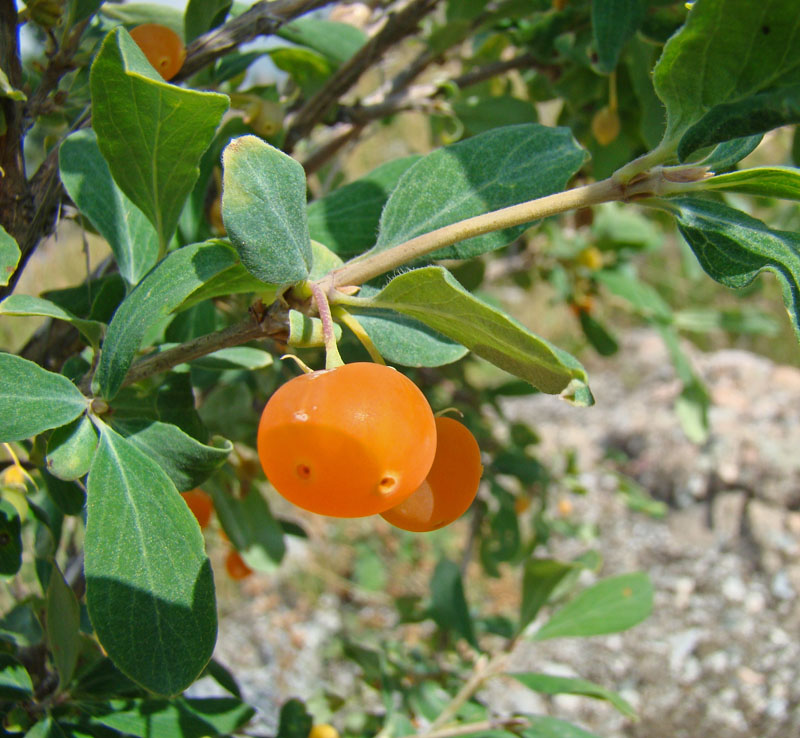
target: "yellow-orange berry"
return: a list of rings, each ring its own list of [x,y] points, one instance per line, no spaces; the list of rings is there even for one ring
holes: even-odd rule
[[[181,495],[198,522],[201,529],[206,528],[210,522],[214,507],[210,495],[197,487],[196,489],[181,493]]]
[[[258,455],[267,478],[279,493],[298,506],[315,513],[338,517],[359,517],[380,513],[409,496],[424,480],[432,464],[436,448],[436,426],[431,408],[422,392],[405,376],[392,368],[375,363],[361,362],[301,375],[281,386],[272,396],[263,411],[258,431]]]
[[[468,509],[476,495],[482,473],[482,467],[478,443],[470,431],[460,422],[448,417],[438,417],[436,421],[437,440],[436,455],[426,479],[412,495],[398,505],[380,514],[390,523],[401,529],[417,532],[436,530],[454,521]]]
[[[153,23],[146,23],[135,27],[130,31],[130,35],[145,55],[152,66],[157,70],[164,80],[168,80],[175,76],[182,66],[185,59],[186,51],[182,39],[171,29],[164,25]]]
[[[235,549],[231,549],[228,553],[225,560],[225,566],[228,576],[235,580],[241,580],[251,575],[252,570],[245,562],[239,553]]]

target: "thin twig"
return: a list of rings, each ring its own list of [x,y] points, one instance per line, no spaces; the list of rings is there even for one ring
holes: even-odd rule
[[[234,347],[253,340],[268,338],[282,342],[288,341],[288,315],[284,306],[274,303],[269,310],[263,321],[260,322],[252,318],[218,332],[202,336],[163,352],[144,358],[133,365],[126,375],[122,386],[127,386],[146,378],[168,370],[180,364],[188,362],[224,348]]]
[[[333,0],[262,0],[241,15],[195,39],[189,46],[183,66],[173,80],[175,82],[183,81],[244,43],[251,41],[260,36],[266,36],[274,34],[287,22],[314,9],[330,4]]]
[[[321,281],[334,289],[349,285],[358,285],[444,247],[484,234],[528,223],[573,209],[626,198],[626,188],[608,178],[600,182],[590,184],[472,217],[416,237],[394,247],[349,262]]]
[[[401,737],[405,738],[447,738],[451,738],[494,730],[517,730],[527,727],[530,723],[529,719],[518,717],[509,717],[507,718],[498,718],[457,725],[432,731],[427,731]]]
[[[307,101],[290,119],[283,150],[290,153],[298,141],[305,137],[339,99],[344,94],[353,87],[360,77],[378,61],[389,48],[416,31],[419,21],[434,9],[440,0],[412,0],[402,9],[394,13],[390,13],[381,29],[368,41],[344,64],[337,71],[316,94]]]
[[[426,738],[432,735],[454,718],[460,709],[483,685],[487,680],[504,669],[509,655],[508,651],[504,650],[491,657],[481,656],[476,663],[472,674],[459,691],[431,724],[429,731],[425,734]]]

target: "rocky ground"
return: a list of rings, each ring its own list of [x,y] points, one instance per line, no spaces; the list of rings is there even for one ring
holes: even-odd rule
[[[519,643],[511,667],[587,678],[622,692],[642,717],[636,724],[621,717],[605,703],[565,695],[546,700],[503,678],[490,682],[481,695],[500,715],[520,711],[546,713],[569,719],[602,736],[640,738],[752,738],[786,738],[800,735],[800,371],[741,351],[692,354],[695,367],[707,383],[713,399],[710,440],[696,447],[684,438],[671,407],[680,388],[658,336],[645,331],[631,334],[616,361],[605,362],[590,374],[598,406],[582,411],[543,395],[509,401],[506,414],[532,422],[543,437],[543,453],[578,449],[587,495],[576,502],[576,514],[599,528],[595,545],[605,557],[604,575],[643,569],[650,573],[656,593],[654,614],[649,620],[625,634],[589,639]],[[254,581],[222,620],[217,658],[234,668],[248,696],[260,707],[263,726],[274,726],[277,705],[289,696],[311,695],[325,678],[347,682],[347,669],[328,665],[322,657],[331,636],[342,627],[341,603],[347,589],[333,579],[307,612],[297,600],[296,590],[273,580],[269,585]],[[616,479],[607,459],[609,451],[623,452],[615,468],[633,478],[671,507],[662,520],[631,512],[616,491]],[[367,618],[388,618],[391,611],[376,593],[362,602]],[[585,548],[575,540],[558,541],[554,554],[565,558]],[[297,550],[292,559],[301,570],[308,551]]]

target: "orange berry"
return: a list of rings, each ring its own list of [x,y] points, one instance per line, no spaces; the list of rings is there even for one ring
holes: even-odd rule
[[[227,574],[234,580],[242,580],[252,574],[252,570],[244,561],[238,551],[231,549],[228,553],[225,560],[225,566]]]
[[[185,492],[181,493],[181,495],[198,522],[201,529],[206,528],[210,521],[214,508],[210,495],[198,488]]]
[[[263,411],[258,430],[257,449],[266,476],[278,492],[295,505],[315,513],[338,517],[359,517],[380,513],[408,497],[424,480],[432,464],[436,448],[436,425],[432,411],[424,395],[407,377],[390,367],[374,363],[361,362],[301,375],[281,386],[272,396]]]
[[[134,27],[129,33],[145,55],[152,66],[157,70],[164,80],[168,80],[175,76],[182,66],[186,55],[186,51],[182,39],[172,30],[164,25],[153,23],[147,23]]]
[[[449,417],[436,418],[437,443],[435,458],[426,479],[412,495],[398,505],[382,513],[382,517],[394,526],[408,531],[421,532],[438,529],[454,521],[468,509],[476,495],[483,470],[478,443],[470,431],[461,423]]]
[[[563,498],[558,501],[557,506],[558,511],[560,515],[566,517],[570,515],[573,511],[573,505],[571,501],[565,498]]]
[[[329,724],[314,724],[310,731],[307,738],[339,738],[340,734],[335,727]]]
[[[517,514],[521,514],[527,511],[530,507],[532,503],[531,498],[527,497],[517,497],[514,502],[514,509]]]

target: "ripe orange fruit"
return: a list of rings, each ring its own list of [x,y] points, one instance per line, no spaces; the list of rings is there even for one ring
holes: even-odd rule
[[[186,55],[186,51],[182,39],[174,31],[164,25],[153,23],[145,23],[134,28],[130,31],[130,35],[144,53],[150,63],[165,80],[169,80],[177,74],[183,64]]]
[[[252,574],[252,570],[244,561],[239,553],[235,549],[231,549],[228,553],[225,560],[225,566],[227,574],[234,580],[241,580]]]
[[[337,729],[333,725],[321,723],[323,724],[314,724],[306,738],[339,738],[340,735]]]
[[[391,367],[363,361],[301,375],[281,386],[272,396],[263,411],[258,430],[257,450],[265,474],[277,491],[292,503],[311,512],[337,517],[362,517],[382,512],[408,497],[424,480],[432,464],[436,448],[436,426],[431,408],[422,392],[405,376]]]
[[[476,495],[483,470],[478,443],[470,431],[461,423],[449,417],[440,417],[436,419],[437,443],[435,458],[426,479],[412,495],[398,505],[380,514],[391,524],[407,531],[422,532],[438,529],[454,521],[468,509]]]
[[[198,522],[201,529],[206,528],[210,521],[214,508],[211,498],[207,493],[197,487],[196,489],[181,493],[181,495]]]

